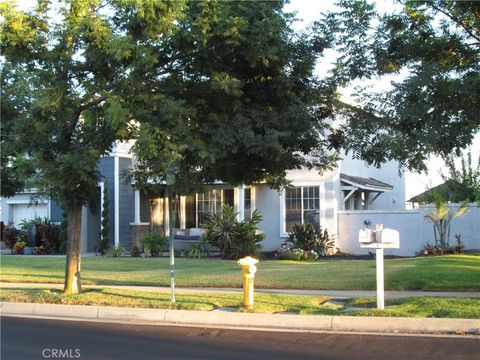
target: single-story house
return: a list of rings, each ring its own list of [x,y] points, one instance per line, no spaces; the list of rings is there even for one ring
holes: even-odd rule
[[[405,179],[399,175],[397,162],[388,162],[379,169],[367,165],[346,155],[336,169],[319,175],[317,171],[304,169],[289,171],[287,176],[294,187],[279,192],[271,189],[266,184],[258,184],[233,187],[226,184],[212,184],[206,193],[177,197],[173,204],[173,222],[179,242],[197,238],[201,233],[201,226],[205,221],[208,213],[218,211],[223,203],[232,205],[239,214],[238,219],[248,218],[254,209],[258,209],[264,217],[258,228],[266,235],[262,244],[265,251],[277,250],[285,240],[293,224],[311,222],[328,229],[329,233],[333,235],[338,234],[338,213],[344,211],[377,210],[397,211],[405,209]],[[113,244],[121,245],[128,249],[137,242],[139,237],[152,229],[162,228],[167,221],[166,199],[157,196],[153,197],[146,193],[135,189],[134,185],[126,181],[123,174],[132,164],[133,158],[129,151],[131,144],[123,143],[116,146],[110,155],[100,159],[98,167],[103,179],[98,185],[98,199],[95,205],[84,207],[82,229],[82,252],[89,252],[97,250],[100,239],[103,202],[108,195],[110,206],[110,238]],[[2,198],[2,220],[6,222],[11,220],[17,223],[22,219],[37,216],[46,217],[55,222],[61,221],[62,217],[61,211],[56,203],[47,199],[34,204],[30,204],[31,192],[26,192],[10,198]],[[104,188],[108,182],[108,191],[105,195]]]

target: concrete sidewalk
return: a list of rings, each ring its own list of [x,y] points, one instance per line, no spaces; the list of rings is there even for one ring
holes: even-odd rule
[[[14,316],[112,322],[130,322],[138,324],[174,325],[216,327],[224,327],[260,330],[297,331],[345,331],[385,333],[446,333],[464,335],[480,335],[480,319],[397,318],[381,317],[326,316],[308,315],[260,314],[230,312],[223,309],[208,311],[195,311],[160,309],[128,308],[93,306],[65,305],[29,303],[14,303],[2,302],[0,306],[0,312],[2,316]]]
[[[376,296],[376,291],[330,290],[306,290],[284,289],[260,289],[256,288],[255,293],[276,294],[303,295],[316,296],[326,296],[338,299],[344,299],[362,297],[369,297]],[[467,297],[480,298],[480,292],[436,292],[414,291],[385,291],[385,298],[388,299],[412,297],[423,297],[427,296],[440,297],[450,297],[463,298]],[[82,288],[87,289],[110,288],[127,290],[146,291],[151,291],[163,293],[170,293],[170,287],[136,286],[102,285],[82,285]],[[240,293],[244,290],[240,288],[190,288],[176,287],[176,293]],[[0,288],[52,288],[59,289],[63,288],[63,284],[31,283],[16,283],[0,282]]]

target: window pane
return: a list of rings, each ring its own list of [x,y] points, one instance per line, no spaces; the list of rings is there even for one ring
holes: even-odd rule
[[[186,228],[196,228],[196,208],[195,197],[194,195],[192,196],[186,196],[185,204],[186,206]]]
[[[285,193],[285,231],[290,232],[294,224],[299,224],[302,222],[301,205],[301,187],[287,189]]]
[[[224,189],[223,192],[223,203],[228,205],[232,207],[234,207],[234,190],[232,189]]]
[[[251,218],[252,208],[251,193],[251,189],[249,188],[244,190],[244,209],[245,219],[249,219]]]

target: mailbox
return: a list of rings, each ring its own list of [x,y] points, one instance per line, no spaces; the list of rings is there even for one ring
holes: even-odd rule
[[[399,248],[399,232],[395,230],[387,228],[382,228],[384,227],[380,224],[376,226],[376,230],[366,229],[361,229],[359,232],[359,239],[360,247],[365,248]]]
[[[386,245],[385,247],[389,246],[387,247],[399,248],[399,232],[395,230],[387,228],[379,232],[376,232],[376,242],[379,243]]]
[[[370,229],[361,229],[359,232],[359,242],[363,244],[371,243],[375,241],[375,232]]]

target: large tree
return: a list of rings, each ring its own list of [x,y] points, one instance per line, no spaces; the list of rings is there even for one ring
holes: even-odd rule
[[[68,234],[65,284],[64,293],[77,293],[81,291],[80,274],[80,246],[81,208],[95,197],[99,176],[97,162],[101,156],[108,154],[115,142],[131,138],[135,128],[128,102],[124,101],[125,92],[132,88],[135,82],[131,75],[132,64],[142,60],[144,55],[142,44],[163,41],[171,35],[183,2],[157,1],[105,1],[97,0],[77,1],[59,2],[39,1],[34,9],[23,11],[16,9],[13,3],[3,1],[0,5],[1,26],[0,37],[2,57],[2,129],[7,130],[2,135],[2,178],[9,181],[6,195],[10,195],[23,186],[35,187],[41,193],[59,202],[68,217]]]
[[[425,170],[425,160],[432,154],[444,156],[452,152],[459,154],[460,150],[471,144],[480,127],[480,1],[417,0],[395,1],[391,11],[385,14],[378,14],[373,3],[365,0],[339,0],[341,10],[327,14],[323,21],[316,23],[316,30],[320,35],[329,34],[339,56],[331,79],[340,85],[348,85],[354,81],[377,80],[386,75],[398,75],[389,90],[376,87],[356,89],[358,105],[342,106],[345,122],[336,135],[339,143],[370,163],[377,165],[386,160],[396,159],[410,169]]]
[[[327,46],[326,39],[296,34],[291,30],[292,15],[282,12],[286,1],[252,2],[190,1],[187,6],[177,31],[170,39],[168,61],[140,67],[137,89],[142,85],[153,90],[150,97],[143,97],[144,91],[134,98],[136,117],[142,124],[140,137],[135,147],[138,161],[135,175],[140,185],[165,180],[168,173],[175,174],[175,189],[179,192],[188,192],[198,185],[219,180],[233,184],[252,183],[266,180],[274,186],[284,184],[286,170],[307,166],[324,169],[332,166],[337,158],[334,152],[329,150],[330,143],[327,135],[330,127],[327,120],[332,114],[335,93],[333,85],[319,80],[312,75],[317,59]]]

